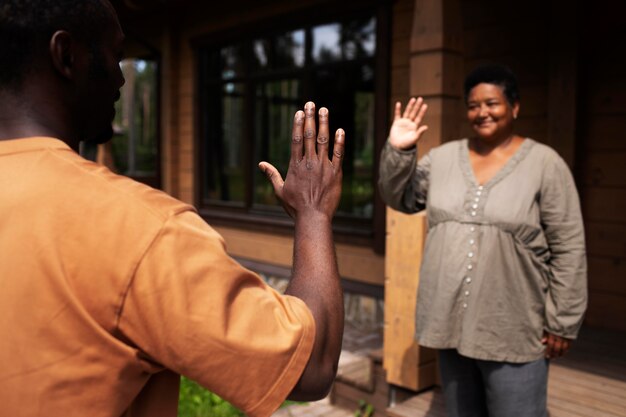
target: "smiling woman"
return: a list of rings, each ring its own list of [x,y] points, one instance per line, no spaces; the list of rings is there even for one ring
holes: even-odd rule
[[[572,176],[565,162],[549,147],[514,133],[514,123],[520,110],[520,101],[515,77],[507,67],[495,65],[476,68],[465,80],[467,119],[474,133],[470,138],[450,142],[433,149],[417,162],[416,143],[427,128],[421,122],[428,108],[422,99],[411,99],[402,113],[401,103],[396,104],[394,121],[380,163],[380,188],[384,201],[397,210],[409,213],[427,209],[428,231],[420,274],[416,320],[416,338],[420,345],[440,350],[439,361],[448,417],[482,415],[542,417],[546,415],[546,400],[548,359],[564,355],[578,332],[586,306],[586,268],[584,236],[579,202]]]

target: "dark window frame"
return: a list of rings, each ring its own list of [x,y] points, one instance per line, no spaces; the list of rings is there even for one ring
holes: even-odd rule
[[[346,217],[334,222],[333,227],[338,242],[370,246],[378,253],[384,253],[385,235],[385,212],[386,208],[379,195],[377,187],[379,155],[387,135],[388,127],[388,118],[391,30],[391,2],[378,0],[351,4],[334,7],[332,12],[321,15],[319,8],[280,16],[248,26],[243,30],[235,28],[202,36],[193,40],[195,63],[195,85],[202,89],[201,68],[201,53],[208,48],[216,48],[256,37],[262,37],[293,30],[306,29],[306,34],[317,25],[349,20],[354,14],[370,13],[376,17],[376,52],[373,63],[376,75],[374,89],[374,155],[372,163],[373,215],[371,219],[362,219]],[[199,92],[195,99],[194,108],[196,156],[195,187],[194,192],[195,202],[201,216],[211,224],[266,232],[289,234],[293,232],[293,221],[281,212],[256,211],[251,203],[242,208],[235,204],[225,202],[206,204],[203,197],[204,180],[203,171],[206,167],[207,144],[204,139],[202,109],[207,107],[203,101],[203,93]],[[252,200],[252,195],[253,163],[244,163],[244,176],[247,182],[245,199],[249,204]],[[249,131],[254,125],[252,112],[246,110],[243,136],[247,142],[252,136]],[[310,79],[313,69],[305,63],[304,68],[296,69],[296,73],[307,73],[306,78]],[[246,161],[251,161],[252,146],[245,146],[243,150]],[[278,75],[274,73],[261,79],[268,81]],[[253,97],[247,97],[246,104],[252,105]],[[307,49],[312,46],[308,39],[306,43]],[[307,51],[305,60],[311,55]],[[255,94],[251,91],[247,91],[250,96]],[[281,75],[288,74],[288,70]]]

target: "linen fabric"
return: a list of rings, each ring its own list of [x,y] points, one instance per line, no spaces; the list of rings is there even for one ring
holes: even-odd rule
[[[287,396],[297,382],[309,358],[315,334],[314,320],[305,304],[298,298],[280,295],[249,270],[242,267],[227,255],[222,238],[197,215],[192,207],[80,157],[64,143],[54,138],[26,138],[0,142],[0,334],[0,403],[6,416],[176,416],[181,373],[231,402],[250,416],[269,416]]]
[[[381,156],[379,188],[384,201],[394,209],[411,214],[427,207],[428,232],[420,273],[416,319],[416,338],[422,346],[441,349],[457,349],[461,355],[476,359],[513,362],[531,362],[544,356],[544,346],[541,342],[544,330],[568,338],[576,338],[587,303],[584,231],[577,191],[568,167],[554,150],[527,137],[501,170],[485,184],[478,184],[471,168],[467,139],[450,142],[433,149],[416,164],[417,150],[399,151],[386,142]]]

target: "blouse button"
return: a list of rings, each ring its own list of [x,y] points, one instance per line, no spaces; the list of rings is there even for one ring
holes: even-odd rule
[[[477,196],[474,200],[475,202],[479,202],[480,200],[479,196],[478,198]]]
[[[483,193],[479,190],[480,191],[476,191],[476,195],[479,196]]]
[[[474,232],[475,230],[475,226],[471,226],[470,229],[471,232]]]
[[[465,310],[468,306],[466,303],[463,303],[463,307]]]
[[[471,283],[471,277],[467,276],[465,279],[465,281],[467,284]]]
[[[470,245],[474,245],[475,241],[474,239],[470,239],[469,242]]]
[[[478,204],[473,204],[472,207],[473,209],[477,209],[478,208]]]
[[[476,211],[472,211],[471,214],[471,216],[476,216],[477,212],[476,214]]]
[[[469,252],[468,255],[469,258],[472,258],[474,256],[473,252]]]
[[[484,187],[481,185],[479,187],[478,185],[478,190],[483,190]]]
[[[473,268],[474,267],[470,264],[468,264],[467,267],[468,270],[472,270]]]
[[[470,292],[471,291],[465,291],[464,295],[465,293],[465,296],[469,296]]]

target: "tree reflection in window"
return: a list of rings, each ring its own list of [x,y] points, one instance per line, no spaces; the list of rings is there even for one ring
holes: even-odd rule
[[[156,61],[138,59],[124,59],[120,65],[126,81],[120,91],[121,97],[116,103],[116,115],[113,123],[115,135],[112,141],[112,152],[114,169],[119,173],[137,178],[152,178],[157,176],[158,156],[158,122],[157,99],[157,65]]]

